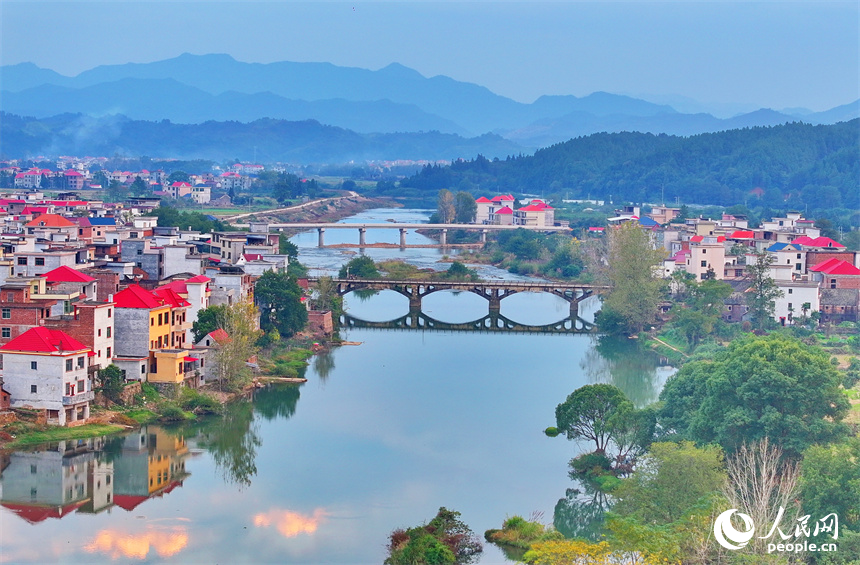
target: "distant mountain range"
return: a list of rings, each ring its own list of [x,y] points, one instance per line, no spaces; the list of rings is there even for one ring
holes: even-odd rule
[[[317,63],[280,62],[265,64],[239,62],[228,55],[185,55],[152,63],[100,66],[70,78],[29,63],[0,66],[2,111],[44,119],[64,112],[92,116],[122,115],[132,120],[160,121],[165,119],[184,124],[197,124],[212,121],[251,122],[265,118],[293,121],[311,120],[363,134],[406,132],[437,132],[471,138],[490,132],[503,136],[524,152],[595,132],[634,131],[688,135],[752,126],[766,126],[795,121],[824,125],[860,116],[860,100],[819,114],[797,109],[797,116],[764,109],[723,120],[708,114],[684,114],[665,104],[657,104],[632,97],[599,92],[580,98],[573,96],[545,96],[528,105],[500,96],[481,86],[438,76],[430,78],[396,63],[376,71]],[[471,157],[475,155],[447,155],[451,157]]]

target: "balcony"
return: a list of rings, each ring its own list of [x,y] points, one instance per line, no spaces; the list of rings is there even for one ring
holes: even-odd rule
[[[65,407],[66,406],[74,405],[79,403],[86,402],[94,400],[94,391],[89,391],[81,393],[71,396],[62,396],[62,402]]]

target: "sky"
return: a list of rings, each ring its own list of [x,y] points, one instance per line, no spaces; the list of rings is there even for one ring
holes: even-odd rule
[[[1,0],[0,11],[0,65],[28,62],[71,76],[98,65],[157,61],[187,53],[226,53],[241,61],[266,63],[275,61],[322,62],[376,70],[396,61],[427,76],[445,75],[457,80],[479,84],[499,94],[527,103],[547,94],[584,96],[596,90],[637,96],[683,106],[682,96],[713,106],[784,109],[802,107],[819,112],[860,98],[860,2],[720,1],[610,2],[449,2],[298,2],[124,1],[96,2],[28,0],[24,2]]]

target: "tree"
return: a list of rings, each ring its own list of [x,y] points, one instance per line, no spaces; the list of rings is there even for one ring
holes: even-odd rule
[[[374,279],[379,278],[380,274],[374,261],[369,256],[361,256],[350,260],[346,265],[342,266],[338,274],[339,278],[349,278]]]
[[[723,493],[733,508],[737,508],[751,517],[754,524],[773,524],[779,515],[781,507],[789,512],[783,515],[784,524],[793,523],[800,513],[796,503],[799,494],[798,483],[800,472],[796,462],[786,460],[782,450],[765,439],[749,444],[745,443],[733,454],[727,458],[726,465],[728,477]],[[746,550],[752,553],[762,555],[767,553],[766,546],[771,540],[763,540],[763,536],[754,538]]]
[[[190,178],[189,174],[180,170],[178,170],[171,173],[168,177],[165,182],[167,186],[171,185],[175,182],[190,182]]]
[[[660,395],[661,407],[658,413],[658,421],[663,429],[677,437],[703,443],[719,443],[728,453],[733,453],[745,443],[768,439],[776,446],[782,448],[788,457],[796,458],[812,444],[830,442],[845,436],[846,428],[841,422],[849,410],[849,402],[840,390],[841,378],[824,351],[783,335],[771,335],[762,337],[752,336],[736,340],[710,360],[688,362],[666,384]]]
[[[746,279],[750,282],[750,286],[745,296],[753,324],[761,331],[773,322],[775,307],[775,300],[783,295],[770,275],[770,268],[775,260],[774,256],[763,250],[756,253],[754,262],[746,266],[745,273]]]
[[[603,308],[613,313],[623,321],[621,330],[631,333],[637,333],[650,326],[656,319],[658,303],[661,297],[662,279],[656,277],[654,270],[665,254],[661,251],[654,249],[650,233],[631,221],[609,230],[608,273],[610,291],[603,304]]]
[[[301,300],[303,290],[298,286],[296,278],[287,274],[273,271],[266,271],[256,282],[254,294],[255,302],[261,313],[260,324],[263,331],[268,333],[275,329],[283,336],[290,336],[304,328],[307,322],[307,312]]]
[[[726,474],[723,468],[723,451],[717,446],[696,447],[692,442],[671,443],[661,442],[652,444],[648,454],[643,458],[634,474],[613,492],[618,500],[612,511],[621,516],[630,517],[647,524],[665,525],[684,517],[688,510],[706,497],[720,492],[726,482]]]
[[[594,442],[598,452],[605,452],[613,436],[613,430],[609,421],[611,416],[618,411],[622,405],[629,402],[622,391],[615,386],[604,384],[594,384],[581,387],[569,395],[564,403],[558,405],[555,410],[557,427],[560,433],[564,433],[569,440],[580,439],[586,439]]]
[[[225,307],[216,314],[216,325],[225,331],[228,337],[218,343],[214,353],[215,375],[221,386],[233,390],[240,389],[249,381],[250,371],[247,365],[247,361],[258,353],[256,344],[261,332],[257,328],[257,321],[259,317],[259,310],[251,301],[241,301]]]
[[[130,194],[134,196],[146,196],[151,194],[148,184],[139,176],[137,176],[134,181],[129,188]]]
[[[455,219],[457,223],[473,223],[475,220],[477,212],[477,205],[475,199],[472,194],[464,191],[457,192],[455,199]]]
[[[192,333],[194,342],[197,343],[205,336],[219,328],[219,319],[227,308],[227,305],[213,305],[199,311],[196,319],[192,325]]]
[[[121,369],[115,365],[112,364],[98,371],[98,383],[101,391],[104,396],[113,402],[118,403],[122,402],[120,396],[125,384],[125,380]]]
[[[855,533],[860,533],[860,437],[854,437],[842,443],[827,445],[815,445],[806,450],[801,466],[800,489],[804,514],[810,514],[815,521],[833,512],[839,516],[840,525],[850,529]]]
[[[456,216],[456,214],[453,194],[449,190],[443,189],[439,191],[437,199],[437,213],[439,223],[448,224],[453,222]]]

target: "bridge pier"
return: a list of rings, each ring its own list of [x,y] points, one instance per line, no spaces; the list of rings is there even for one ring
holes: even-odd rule
[[[406,239],[407,229],[405,228],[399,228],[400,234],[400,247],[405,249],[406,245]]]
[[[573,317],[577,317],[578,315],[578,300],[571,300],[570,303],[570,316]]]
[[[440,240],[440,244],[443,248],[447,246],[447,229],[442,229],[441,231]]]
[[[420,312],[422,304],[421,296],[416,293],[409,296],[409,308],[410,312]]]
[[[366,228],[360,227],[362,228],[358,228],[359,230],[359,246],[361,247],[365,247],[366,245]]]
[[[318,247],[324,247],[324,240],[325,228],[318,228]]]

